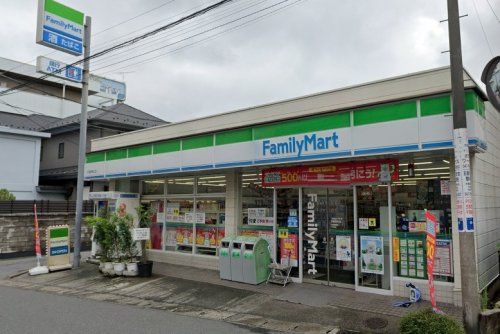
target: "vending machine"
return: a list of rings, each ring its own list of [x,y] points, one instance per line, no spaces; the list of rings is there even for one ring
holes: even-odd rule
[[[139,222],[136,208],[140,206],[140,199],[139,194],[133,193],[129,193],[110,191],[105,192],[89,192],[89,199],[94,200],[94,215],[98,215],[100,212],[113,213],[121,211],[131,215],[134,220],[134,227],[137,227]],[[91,257],[94,258],[98,249],[98,245],[93,240],[93,235],[92,240]]]

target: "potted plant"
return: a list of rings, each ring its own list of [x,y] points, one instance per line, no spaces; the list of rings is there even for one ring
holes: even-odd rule
[[[112,260],[114,252],[114,246],[116,238],[116,229],[110,217],[94,216],[96,217],[86,217],[85,220],[87,224],[92,227],[94,232],[93,237],[94,241],[99,245],[99,251],[98,255],[100,260],[100,264],[99,269],[105,274],[112,274],[113,269],[113,265]]]
[[[146,240],[141,240],[141,260],[138,264],[138,272],[139,276],[144,277],[151,277],[152,273],[153,262],[147,260],[146,255]],[[151,209],[139,205],[136,209],[139,221],[139,228],[150,228],[152,224],[152,219],[153,213]]]
[[[117,241],[118,247],[117,251],[124,263],[123,268],[119,268],[123,273],[123,275],[130,276],[136,276],[138,271],[137,264],[134,260],[137,253],[136,249],[136,245],[132,237],[131,229],[133,226],[133,217],[129,214],[127,214],[122,217],[118,217],[116,220],[117,230]]]

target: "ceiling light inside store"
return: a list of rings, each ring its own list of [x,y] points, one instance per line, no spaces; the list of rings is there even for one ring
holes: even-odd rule
[[[445,159],[442,160],[442,161],[448,164],[451,162]]]
[[[414,165],[425,165],[432,164],[435,162],[429,161],[427,162],[413,162]],[[408,165],[408,162],[405,163],[401,162],[400,165]]]
[[[405,181],[420,180],[436,180],[436,178],[434,177],[419,177],[417,178],[410,178],[404,179],[401,181]],[[449,176],[444,176],[446,177],[442,177],[439,179],[449,179]]]
[[[422,174],[422,176],[431,176],[446,175],[450,175],[450,173],[448,172],[443,172],[441,173],[430,173]]]

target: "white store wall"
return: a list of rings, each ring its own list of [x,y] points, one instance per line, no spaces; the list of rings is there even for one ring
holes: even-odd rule
[[[486,153],[477,153],[471,158],[472,170],[472,188],[475,213],[475,228],[476,250],[479,290],[485,287],[499,275],[498,249],[500,241],[500,124],[500,114],[488,102],[485,103],[486,111],[486,139],[488,147]]]

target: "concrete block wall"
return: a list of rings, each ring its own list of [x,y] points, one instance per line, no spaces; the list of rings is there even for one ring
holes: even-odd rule
[[[16,255],[25,255],[34,254],[35,241],[34,238],[34,215],[31,213],[21,213],[17,214],[4,214],[0,215],[0,257],[8,257]],[[74,235],[74,226],[75,218],[74,214],[68,213],[49,213],[45,214],[38,214],[42,252],[42,255],[45,255],[46,239],[46,227],[56,225],[63,225],[67,224],[71,226],[71,244],[73,247]],[[82,223],[82,245],[83,249],[90,248],[91,229]]]
[[[486,103],[486,110],[485,133],[488,147],[486,153],[475,153],[471,160],[472,168],[472,185],[475,220],[475,231],[477,264],[479,289],[483,289],[494,279],[499,275],[498,248],[500,244],[500,113],[493,108],[489,103]]]

